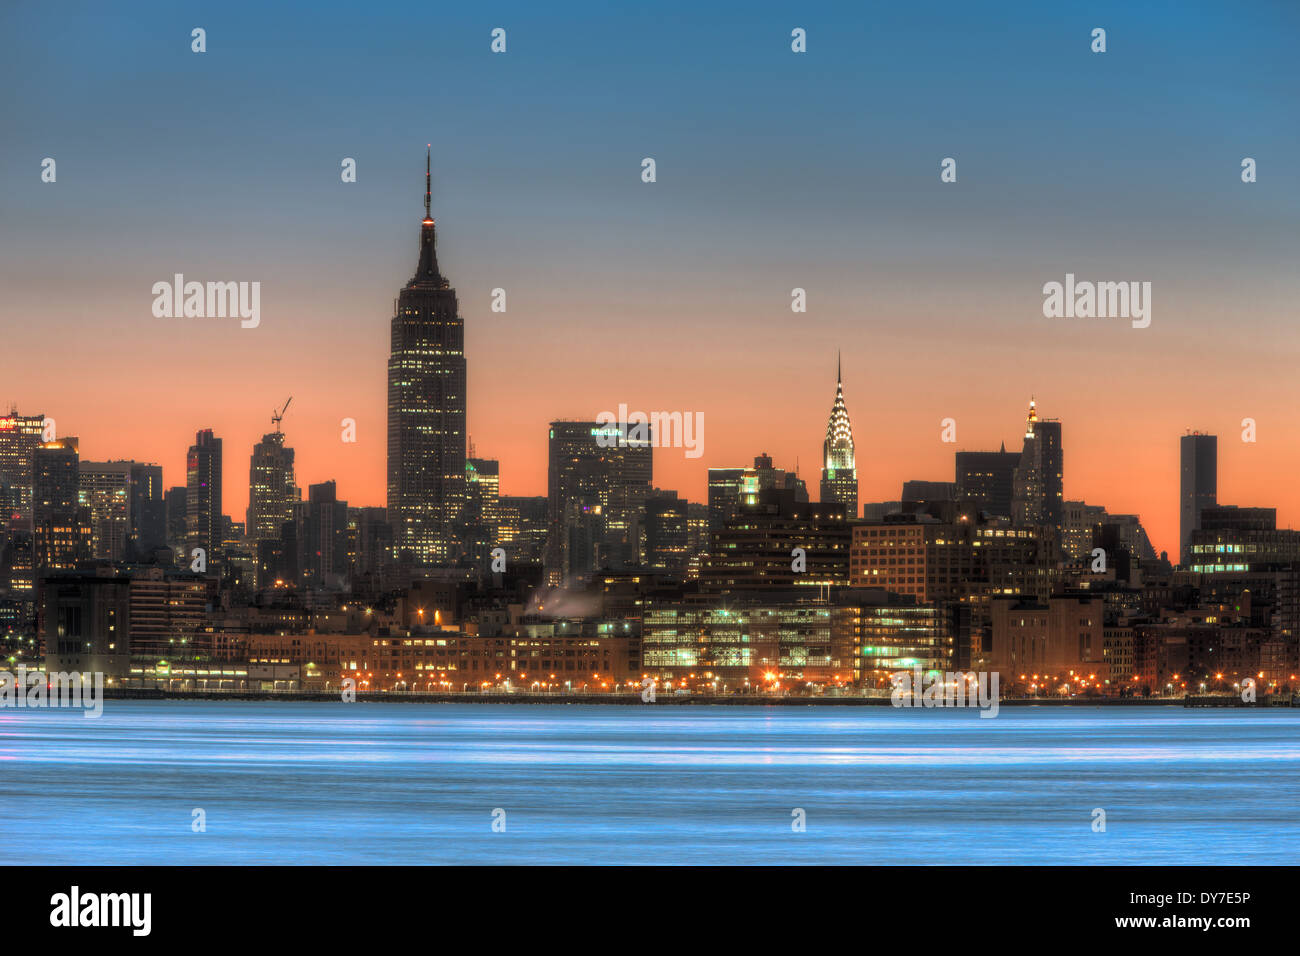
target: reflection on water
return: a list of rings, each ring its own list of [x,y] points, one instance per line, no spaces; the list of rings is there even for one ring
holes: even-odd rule
[[[375,704],[108,701],[102,719],[87,721],[78,711],[0,711],[0,863],[116,864],[147,863],[866,863],[899,864],[1070,863],[1294,863],[1300,842],[1300,711],[1007,707],[992,721],[972,711],[900,711],[882,708]],[[1092,810],[1106,809],[1107,832],[1092,832]],[[207,832],[191,832],[193,809],[205,810]],[[806,811],[806,832],[791,831],[792,809]],[[506,832],[491,829],[495,808],[505,809]]]

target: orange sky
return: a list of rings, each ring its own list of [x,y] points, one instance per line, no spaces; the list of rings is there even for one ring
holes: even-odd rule
[[[519,295],[504,316],[462,292],[470,382],[470,433],[480,456],[500,458],[504,494],[545,494],[547,423],[554,418],[590,418],[625,401],[631,409],[701,411],[705,417],[704,456],[692,461],[679,448],[655,451],[655,483],[703,502],[707,467],[744,465],[765,450],[782,466],[798,467],[815,495],[824,425],[834,396],[834,347],[843,346],[846,399],[853,424],[863,501],[896,499],[906,478],[951,480],[956,449],[1019,449],[1028,394],[1036,393],[1040,415],[1064,420],[1065,496],[1140,515],[1158,551],[1173,549],[1177,535],[1178,437],[1189,426],[1220,435],[1220,501],[1278,507],[1281,525],[1295,521],[1300,438],[1290,413],[1290,360],[1282,350],[1258,350],[1254,342],[1214,336],[1175,344],[1158,319],[1148,330],[1054,325],[1038,316],[985,325],[986,341],[955,352],[933,348],[932,316],[873,325],[839,322],[792,321],[782,316],[779,297],[738,337],[733,323],[717,323],[706,298],[680,319],[681,333],[637,339],[577,335],[557,343]],[[283,367],[308,319],[270,311],[256,331],[215,320],[145,320],[118,314],[78,335],[63,335],[57,321],[16,331],[20,344],[35,348],[34,361],[5,382],[0,397],[57,419],[59,435],[79,435],[84,458],[130,457],[162,463],[167,485],[183,483],[184,454],[197,428],[212,427],[225,443],[225,510],[240,521],[246,504],[248,454],[288,394],[295,396],[284,422],[302,486],[333,478],[351,504],[384,504],[386,314],[382,297],[362,324],[323,325],[314,357]],[[1259,373],[1223,391],[1212,386],[1217,362],[1249,364]],[[957,445],[940,442],[940,421],[957,419]],[[1256,418],[1258,442],[1239,441],[1243,417]],[[342,443],[340,421],[357,419],[358,442]],[[360,305],[345,296],[320,308],[344,313]],[[1020,328],[1033,344],[1006,346]],[[182,371],[197,357],[203,362],[191,375]]]

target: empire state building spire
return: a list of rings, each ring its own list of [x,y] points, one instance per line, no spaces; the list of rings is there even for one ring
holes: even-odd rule
[[[850,420],[844,400],[842,381],[842,362],[837,354],[837,386],[835,399],[827,426],[823,450],[823,467],[820,498],[822,502],[844,504],[848,517],[856,517],[858,496],[854,442]]]
[[[448,283],[439,272],[436,256],[436,226],[431,214],[431,144],[426,155],[426,189],[424,201],[426,215],[422,223],[421,233],[420,252],[416,273],[408,284],[407,288],[419,287],[441,289],[448,288]]]

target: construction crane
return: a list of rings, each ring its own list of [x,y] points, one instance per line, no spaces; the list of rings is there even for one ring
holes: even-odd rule
[[[284,414],[292,400],[292,396],[290,396],[283,407],[277,412],[273,411],[272,416],[272,421],[276,428],[276,432],[280,433],[280,423],[284,415]]]

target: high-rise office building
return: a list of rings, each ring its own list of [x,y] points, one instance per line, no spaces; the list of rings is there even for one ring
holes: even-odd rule
[[[427,158],[425,208],[416,273],[399,294],[391,324],[391,352],[388,366],[387,509],[397,551],[419,565],[454,565],[461,557],[456,532],[465,495],[466,437],[466,368],[463,319],[459,316],[457,296],[439,270],[436,255],[435,222],[431,215],[431,181]]]
[[[463,516],[461,538],[471,564],[485,572],[491,565],[490,552],[499,546],[501,515],[499,491],[499,461],[492,459],[471,457],[466,459],[465,486],[465,505]]]
[[[383,572],[392,562],[392,532],[387,520],[386,508],[368,507],[349,508],[348,519],[350,532],[355,539],[352,574],[354,582],[361,578],[369,578],[372,586],[380,585]]]
[[[204,551],[207,569],[211,572],[220,568],[223,537],[222,468],[222,440],[214,436],[211,428],[197,432],[195,444],[190,447],[187,456],[187,475],[186,504],[187,522],[185,563],[192,562],[194,549],[198,548]]]
[[[550,528],[545,565],[548,585],[584,584],[596,570],[639,565],[644,553],[644,510],[652,479],[652,440],[635,436],[627,423],[604,425],[593,422],[552,421],[549,434],[548,517]]]
[[[131,549],[136,560],[146,557],[167,545],[167,527],[161,466],[147,463],[129,462],[131,469]]]
[[[1026,422],[1025,441],[1016,473],[1012,507],[1013,522],[1019,526],[1045,526],[1060,529],[1064,515],[1062,425],[1058,420],[1042,420],[1038,418],[1035,400],[1031,400]]]
[[[957,452],[955,456],[957,493],[960,498],[971,500],[976,508],[996,517],[1011,518],[1015,473],[1020,461],[1020,454],[1006,451],[1004,443],[998,452]]]
[[[30,530],[32,519],[32,481],[35,450],[43,441],[44,415],[22,416],[13,408],[9,415],[0,417],[0,516],[4,524]]]
[[[128,461],[104,462],[84,461],[79,465],[79,501],[81,506],[88,509],[92,528],[92,554],[94,558],[120,562],[126,559],[132,526],[132,463]]]
[[[718,533],[738,509],[744,497],[743,492],[746,469],[737,467],[735,468],[709,468],[707,490],[710,538]],[[757,500],[757,485],[755,481],[752,493],[753,501]]]
[[[858,504],[858,489],[855,458],[855,451],[851,425],[843,397],[842,380],[839,363],[837,358],[837,388],[832,410],[828,421],[823,449],[823,466],[820,491],[820,502],[843,504],[849,517],[856,517]]]
[[[177,561],[185,550],[188,534],[188,511],[187,504],[188,490],[184,485],[168,488],[164,495],[164,504],[167,545],[177,551]]]
[[[1185,566],[1191,563],[1190,546],[1193,532],[1200,529],[1203,509],[1217,504],[1217,436],[1193,432],[1180,437],[1180,540],[1179,563]]]
[[[686,564],[692,555],[689,515],[689,504],[674,491],[654,489],[646,500],[646,562],[649,566],[679,572],[685,569]]]
[[[298,563],[304,587],[313,589],[328,588],[337,589],[342,588],[348,574],[350,562],[347,544],[348,526],[348,503],[338,499],[334,480],[308,486],[308,498],[300,526]]]
[[[512,567],[522,564],[542,566],[550,533],[549,516],[549,499],[545,496],[504,496],[500,498],[501,519],[500,528],[501,546],[505,548]]]
[[[283,531],[283,525],[291,519],[292,503],[300,499],[300,491],[295,482],[294,467],[294,450],[285,445],[285,435],[278,430],[264,435],[260,442],[255,445],[250,459],[249,502],[246,514],[246,537],[254,544],[263,540],[281,540]]]
[[[77,562],[90,557],[91,535],[89,511],[81,506],[79,499],[79,442],[74,436],[41,444],[35,451],[33,458],[33,494],[34,553],[35,567],[40,571],[75,568]]]

